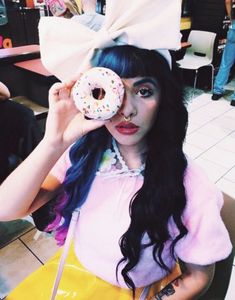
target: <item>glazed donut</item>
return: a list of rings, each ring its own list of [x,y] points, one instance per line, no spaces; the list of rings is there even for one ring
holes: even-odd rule
[[[109,69],[101,67],[94,67],[85,72],[75,84],[72,90],[72,96],[76,106],[85,116],[92,119],[96,119],[105,120],[110,118],[117,113],[122,104],[124,92],[124,87],[120,77],[116,73]],[[104,97],[101,98],[101,92],[97,98],[94,97],[95,90],[104,92]]]

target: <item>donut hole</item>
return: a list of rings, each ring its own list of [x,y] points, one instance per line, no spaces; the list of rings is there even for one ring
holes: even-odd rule
[[[106,93],[104,89],[102,88],[96,88],[92,90],[92,94],[93,98],[97,99],[95,100],[100,100],[104,99]]]

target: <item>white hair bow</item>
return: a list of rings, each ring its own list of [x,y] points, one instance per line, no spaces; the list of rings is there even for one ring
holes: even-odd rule
[[[101,49],[112,46],[126,44],[136,46],[140,48],[161,50],[162,49],[170,49],[175,50],[180,48],[180,41],[181,37],[180,30],[181,4],[181,0],[106,0],[106,14],[102,28],[98,32],[94,31],[72,19],[68,19],[56,17],[41,17],[39,26],[40,47],[42,62],[49,71],[62,81],[72,77],[88,68],[95,49]]]

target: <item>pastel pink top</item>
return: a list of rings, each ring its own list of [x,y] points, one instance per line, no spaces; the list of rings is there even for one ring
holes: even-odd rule
[[[130,201],[135,193],[140,189],[143,183],[142,169],[129,171],[116,146],[114,150],[109,149],[105,152],[99,169],[93,182],[86,201],[82,206],[75,238],[75,251],[79,260],[87,270],[111,284],[127,288],[120,271],[122,270],[122,264],[119,269],[118,277],[119,283],[116,279],[116,267],[122,256],[119,245],[120,238],[130,225],[129,207]],[[177,243],[175,249],[175,256],[186,262],[201,265],[208,265],[225,258],[230,254],[232,247],[228,233],[220,216],[220,211],[223,204],[222,194],[208,179],[199,167],[194,162],[189,161],[185,176],[184,183],[186,191],[187,203],[183,216],[183,221],[188,230],[188,234]],[[166,272],[157,265],[152,256],[152,247],[148,247],[142,251],[141,259],[130,275],[136,287],[142,287],[150,284],[165,277]],[[65,177],[66,171],[71,165],[67,151],[59,160],[50,173],[62,183]],[[169,253],[170,242],[167,242],[163,254],[164,261],[171,269],[176,264]],[[172,237],[176,237],[177,231],[176,225],[170,219],[169,224],[169,231]],[[147,233],[143,238],[143,243],[147,243],[148,239]]]

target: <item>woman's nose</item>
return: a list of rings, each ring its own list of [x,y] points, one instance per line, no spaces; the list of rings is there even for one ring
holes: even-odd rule
[[[120,115],[126,118],[132,117],[136,115],[137,113],[137,109],[133,97],[130,92],[125,92],[122,105],[119,111],[119,115]]]

